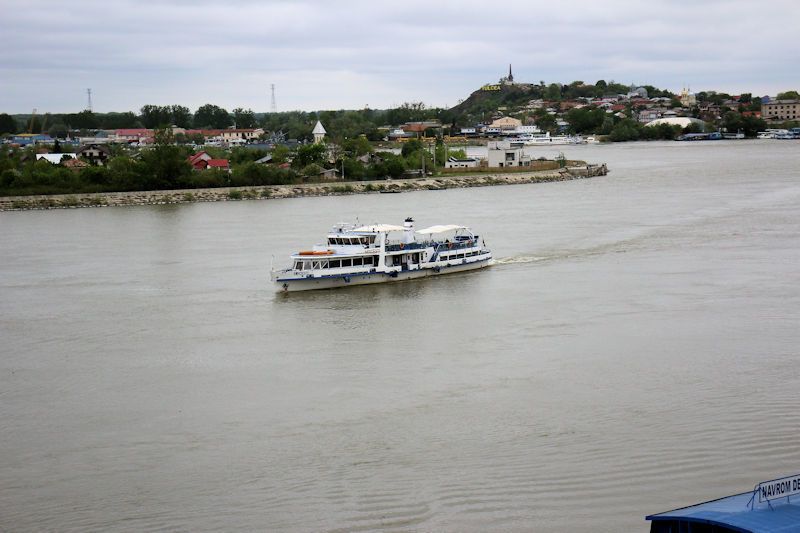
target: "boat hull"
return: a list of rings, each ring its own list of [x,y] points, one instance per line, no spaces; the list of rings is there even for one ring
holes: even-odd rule
[[[491,258],[471,262],[452,265],[445,265],[435,268],[426,268],[415,270],[407,270],[397,271],[395,276],[389,273],[375,272],[353,275],[332,276],[289,279],[279,279],[274,282],[278,292],[293,292],[339,288],[351,286],[396,282],[474,270],[486,267],[491,264]]]

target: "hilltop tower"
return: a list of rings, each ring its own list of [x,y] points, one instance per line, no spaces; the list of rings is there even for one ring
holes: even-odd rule
[[[500,84],[503,85],[513,85],[514,81],[511,64],[509,64],[509,66],[508,75],[500,79]]]

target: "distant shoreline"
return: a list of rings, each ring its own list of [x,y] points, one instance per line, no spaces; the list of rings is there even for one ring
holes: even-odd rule
[[[82,208],[89,207],[173,204],[185,203],[289,198],[414,191],[552,182],[606,175],[608,171],[606,164],[594,165],[570,166],[563,169],[513,173],[483,173],[475,175],[448,175],[411,179],[338,182],[216,188],[93,193],[0,197],[0,211]]]

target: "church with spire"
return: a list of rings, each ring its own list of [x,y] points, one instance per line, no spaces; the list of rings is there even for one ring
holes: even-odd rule
[[[502,85],[514,85],[514,79],[512,71],[512,67],[510,63],[509,65],[508,74],[507,76],[500,79],[499,83]]]

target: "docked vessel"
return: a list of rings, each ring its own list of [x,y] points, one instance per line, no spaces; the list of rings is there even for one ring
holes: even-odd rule
[[[331,229],[324,244],[316,245],[310,250],[297,252],[291,255],[292,264],[289,268],[278,270],[272,269],[271,276],[278,291],[287,292],[331,288],[398,281],[477,269],[488,266],[492,258],[491,251],[485,247],[483,239],[467,227],[459,225],[437,225],[415,231],[413,218],[407,218],[402,226],[383,224],[362,225],[338,224]]]
[[[542,134],[524,134],[508,139],[513,142],[521,142],[528,146],[547,145],[559,145],[582,144],[586,144],[587,141],[580,136],[560,135],[551,136],[549,132]]]

